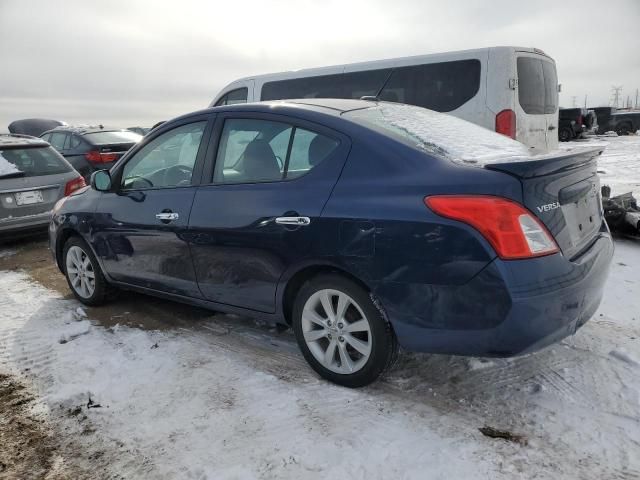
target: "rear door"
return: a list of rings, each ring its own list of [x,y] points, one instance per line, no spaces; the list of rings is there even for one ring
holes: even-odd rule
[[[188,243],[187,228],[190,210],[201,173],[207,139],[212,126],[209,114],[196,117],[191,117],[161,130],[147,141],[113,173],[114,191],[103,193],[96,210],[93,238],[94,246],[107,272],[114,280],[146,288],[192,297],[200,297]]]
[[[319,217],[344,164],[350,145],[346,136],[320,126],[278,115],[256,114],[225,114],[218,119],[210,156],[215,167],[205,174],[208,185],[200,187],[196,193],[189,224],[194,262],[198,283],[204,297],[215,302],[266,312],[274,312],[276,288],[282,274],[288,266],[303,259],[311,250],[314,239],[319,238]]]
[[[558,106],[557,79],[555,71],[555,65],[549,58],[533,53],[517,52],[516,69],[518,82],[517,97],[515,104],[516,120],[516,139],[531,147],[535,153],[543,153],[556,148],[558,144]]]

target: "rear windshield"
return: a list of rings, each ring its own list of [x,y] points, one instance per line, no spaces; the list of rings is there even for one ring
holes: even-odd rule
[[[71,167],[50,147],[38,147],[36,148],[12,149],[0,150],[0,179],[4,176],[11,176],[30,177],[65,173],[71,171]]]
[[[524,145],[507,137],[456,117],[413,106],[381,102],[374,107],[344,112],[343,117],[377,131],[427,153],[459,163],[481,166],[486,164],[530,159],[529,151]]]
[[[532,57],[519,57],[517,60],[518,82],[518,90],[519,102],[523,110],[528,114],[552,114],[556,112],[558,103],[557,78],[555,65],[550,61]]]
[[[104,131],[102,132],[87,133],[82,136],[93,144],[99,145],[101,144],[124,143],[136,143],[144,137],[134,132],[128,131]]]

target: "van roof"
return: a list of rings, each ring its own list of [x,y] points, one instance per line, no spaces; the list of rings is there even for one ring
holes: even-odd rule
[[[531,47],[503,46],[495,46],[476,49],[461,50],[419,55],[389,58],[376,60],[326,66],[322,67],[315,67],[277,72],[250,76],[240,78],[225,86],[221,91],[225,90],[234,83],[258,79],[263,80],[267,80],[272,77],[278,77],[289,74],[293,78],[305,74],[312,76],[333,73],[335,69],[346,68],[352,69],[355,71],[362,69],[376,68],[376,64],[386,64],[393,61],[404,61],[434,60],[438,57],[459,56],[470,56],[491,50],[502,50],[514,52],[523,52],[540,54],[547,57],[552,60],[546,53],[539,49]]]

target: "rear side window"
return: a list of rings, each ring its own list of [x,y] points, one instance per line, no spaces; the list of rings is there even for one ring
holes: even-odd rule
[[[557,79],[555,65],[548,61],[537,58],[529,57],[518,57],[517,62],[518,84],[518,92],[519,102],[523,110],[528,114],[553,114],[557,109],[557,101],[558,97],[557,88]]]
[[[230,119],[225,122],[216,161],[214,176],[214,182],[227,184],[271,182],[296,178],[305,174],[318,165],[332,153],[339,146],[337,141],[321,134],[280,122],[250,119]]]
[[[230,105],[242,103],[247,103],[248,89],[245,87],[237,89],[231,91],[226,94],[216,102],[215,106]]]
[[[87,133],[83,135],[88,141],[95,145],[118,143],[138,143],[143,137],[135,132],[127,131],[103,131],[99,132]]]
[[[19,176],[29,177],[58,174],[65,173],[71,171],[71,167],[50,147],[39,147],[37,148],[11,149],[0,151],[0,162],[5,161],[15,166],[18,171],[23,173]]]
[[[481,65],[478,59],[465,60],[396,68],[380,95],[381,100],[415,105],[441,112],[447,112],[457,109],[475,96],[479,89],[480,83]]]

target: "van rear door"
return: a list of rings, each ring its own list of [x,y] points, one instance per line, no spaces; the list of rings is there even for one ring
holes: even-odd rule
[[[516,139],[532,147],[535,153],[543,153],[558,148],[558,103],[557,80],[555,65],[550,58],[535,53],[517,52],[516,69],[518,82],[517,97],[515,104],[516,118]]]

